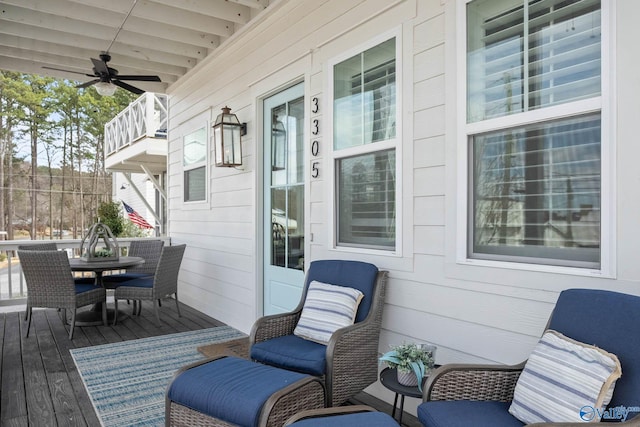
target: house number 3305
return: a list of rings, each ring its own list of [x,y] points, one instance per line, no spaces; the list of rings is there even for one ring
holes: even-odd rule
[[[316,118],[311,121],[311,132],[314,137],[318,136],[320,133],[320,120]],[[319,139],[313,139],[311,143],[310,149],[312,157],[317,157],[319,153]],[[320,162],[314,160],[311,164],[311,178],[319,178],[319,166]],[[311,112],[315,114],[319,112],[319,100],[317,97],[313,97],[311,101]]]

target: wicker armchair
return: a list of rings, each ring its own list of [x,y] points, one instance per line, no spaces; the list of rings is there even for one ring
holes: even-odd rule
[[[66,319],[66,310],[71,310],[72,314],[69,335],[69,339],[73,339],[77,307],[102,303],[102,314],[103,324],[107,326],[106,303],[106,293],[104,289],[91,284],[80,284],[74,283],[67,253],[63,251],[46,250],[42,251],[28,250],[19,250],[18,254],[24,274],[28,291],[27,302],[27,329],[26,334],[28,338],[30,327],[33,307],[54,308],[64,309]]]
[[[151,277],[143,277],[127,281],[120,284],[114,291],[115,309],[114,326],[117,322],[118,306],[118,300],[122,299],[143,301],[141,300],[150,300],[154,302],[154,309],[157,325],[160,326],[159,310],[158,309],[160,299],[174,294],[178,314],[180,317],[177,288],[178,274],[186,246],[184,243],[183,245],[169,246],[163,247],[156,267],[155,274]]]
[[[325,384],[327,406],[337,406],[376,381],[378,377],[378,345],[384,301],[387,272],[378,270],[374,265],[355,261],[332,260],[312,261],[306,276],[304,290],[300,303],[292,312],[268,316],[258,319],[254,325],[250,334],[250,354],[252,359],[286,369],[294,370],[322,377]],[[302,311],[308,287],[313,280],[336,285],[359,288],[365,296],[360,304],[354,324],[337,330],[331,337],[327,346],[292,335]],[[301,368],[307,361],[316,358],[318,369]],[[288,358],[292,363],[281,363]]]
[[[622,365],[622,377],[616,381],[613,397],[607,408],[635,408],[620,425],[640,427],[640,329],[640,297],[602,290],[569,289],[561,293],[547,326],[577,341],[597,346],[616,355]],[[431,373],[424,387],[423,402],[418,408],[418,417],[425,427],[460,425],[487,426],[520,426],[524,424],[508,413],[516,384],[526,362],[511,366],[459,364],[443,365]],[[561,423],[539,423],[535,426],[576,427],[584,423],[565,422]],[[576,408],[576,417],[578,417],[580,408]]]

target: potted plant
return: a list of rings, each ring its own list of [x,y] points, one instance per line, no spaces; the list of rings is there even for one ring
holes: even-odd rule
[[[410,386],[418,386],[419,390],[422,390],[422,382],[426,374],[433,368],[435,356],[436,346],[427,344],[417,344],[412,343],[393,346],[391,350],[380,357],[380,361],[385,363],[388,366],[397,370],[398,382],[403,385]]]

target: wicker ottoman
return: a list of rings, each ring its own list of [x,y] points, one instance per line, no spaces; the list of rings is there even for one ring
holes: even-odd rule
[[[285,370],[239,358],[225,356],[216,359],[203,361],[183,368],[177,372],[167,389],[166,400],[166,426],[234,426],[251,427],[282,426],[287,419],[294,414],[306,409],[323,408],[325,399],[323,383],[316,377]]]

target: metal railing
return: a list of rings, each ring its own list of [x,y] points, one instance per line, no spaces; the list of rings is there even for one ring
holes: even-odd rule
[[[105,156],[112,154],[130,145],[136,141],[144,137],[157,138],[166,138],[168,122],[168,100],[167,95],[146,92],[122,111],[113,119],[105,125]]]
[[[6,255],[6,260],[0,268],[0,306],[7,305],[19,305],[25,303],[27,295],[27,288],[17,254],[18,246],[33,243],[55,242],[59,248],[67,251],[70,257],[78,257],[82,239],[62,239],[60,240],[18,240],[0,241],[0,254]],[[125,253],[132,241],[137,240],[145,240],[140,238],[120,238],[117,239],[121,252]],[[170,238],[166,237],[155,237],[152,239],[161,239],[165,241],[165,245],[170,245]]]

